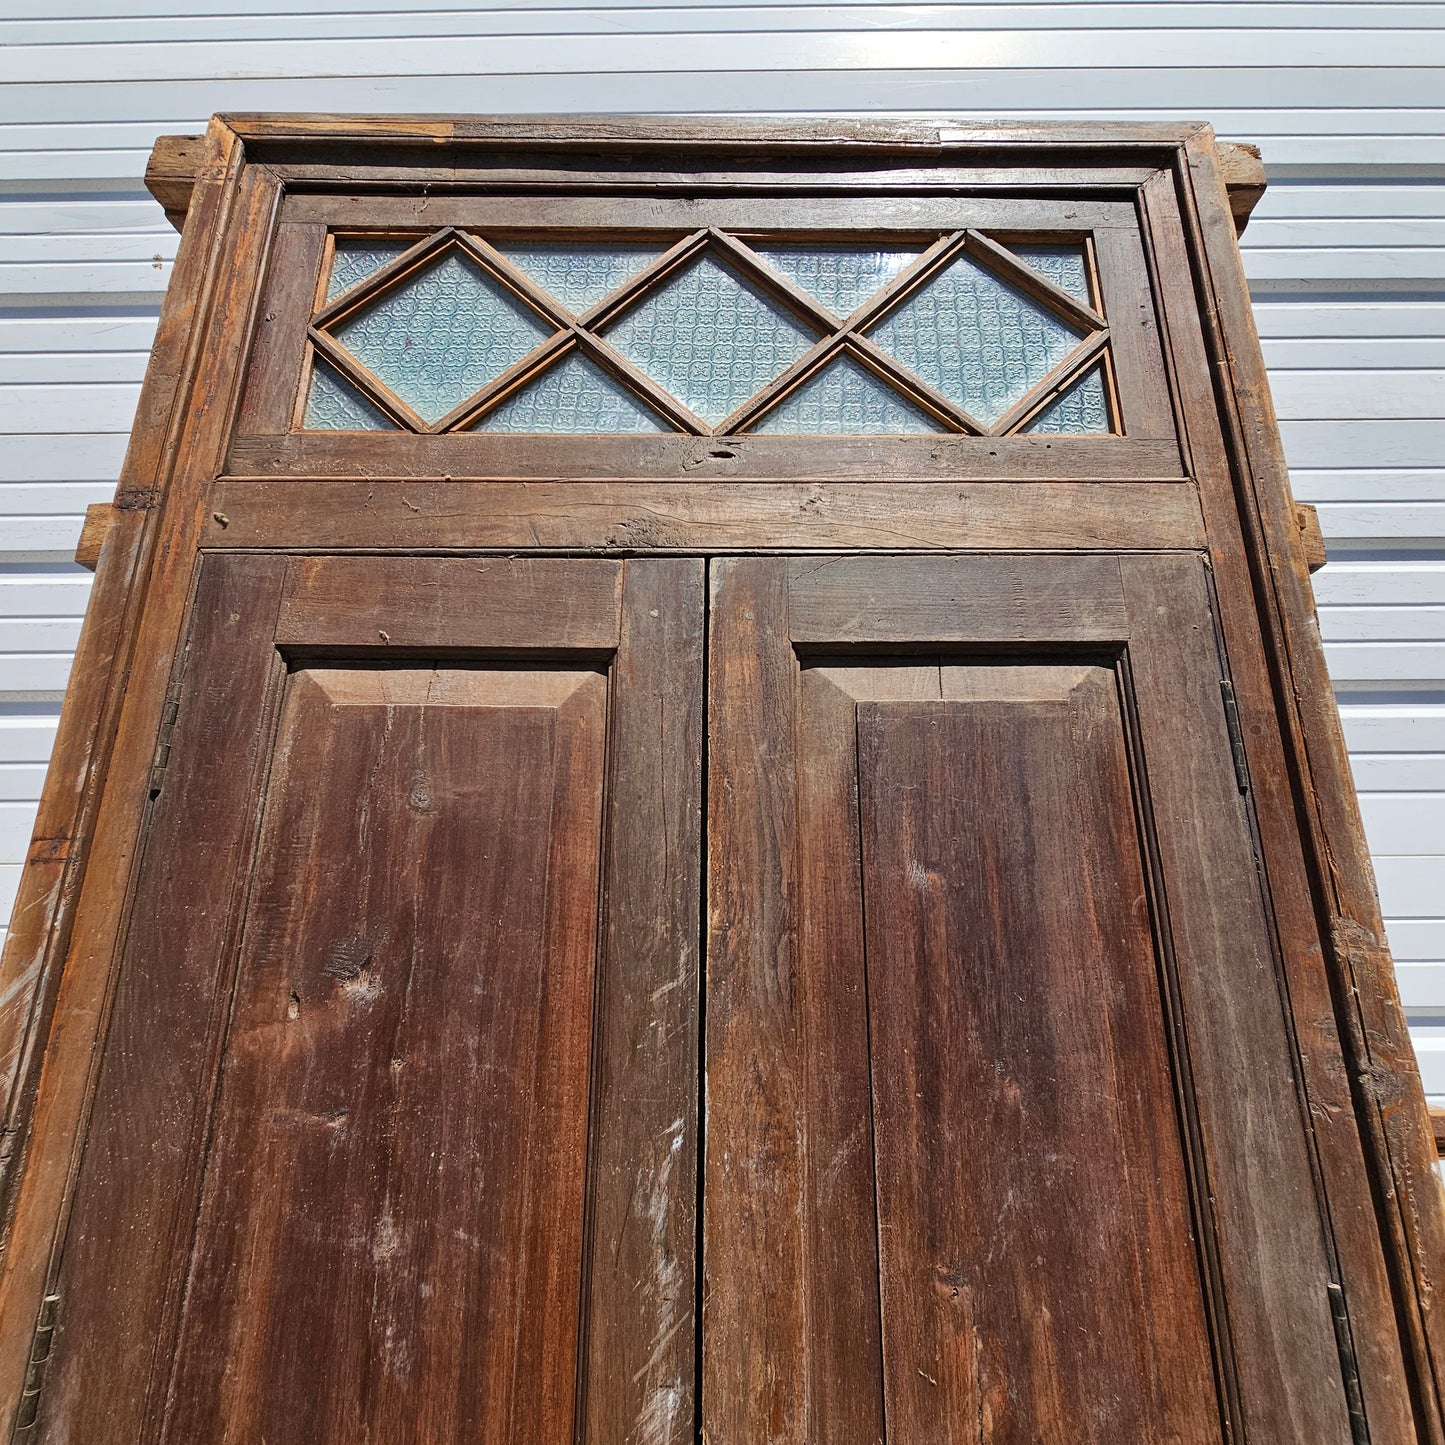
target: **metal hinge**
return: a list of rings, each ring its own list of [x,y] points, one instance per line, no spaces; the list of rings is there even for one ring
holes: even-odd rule
[[[1342,1287],[1338,1283],[1328,1282],[1326,1287],[1335,1333],[1351,1428],[1352,1445],[1370,1445],[1370,1437],[1360,1384],[1356,1357],[1347,1307]]]
[[[160,726],[149,776],[149,795],[152,800],[158,796],[163,786],[165,773],[168,766],[177,719],[179,714],[182,689],[182,676],[179,670],[168,688],[163,705]]]
[[[36,1422],[40,1397],[46,1376],[58,1310],[59,1294],[53,1293],[45,1296],[42,1302],[34,1334],[24,1383],[17,1411],[12,1439],[19,1439],[28,1434]]]
[[[1232,683],[1227,679],[1221,679],[1220,688],[1236,780],[1240,793],[1246,795],[1249,791],[1249,779],[1243,735],[1236,701]]]

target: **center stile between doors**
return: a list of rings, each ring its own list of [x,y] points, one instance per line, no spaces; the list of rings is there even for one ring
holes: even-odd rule
[[[1438,1394],[1440,1206],[1426,1126],[1310,606],[1306,554],[1263,382],[1219,153],[1207,127],[966,128],[928,123],[432,120],[234,116],[155,157],[153,185],[186,223],[3,971],[10,1138],[0,1279],[0,1396],[19,1441],[809,1445],[1445,1442]]]

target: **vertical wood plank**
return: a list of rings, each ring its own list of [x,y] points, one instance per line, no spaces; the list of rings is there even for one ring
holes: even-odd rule
[[[1234,1335],[1246,1431],[1256,1438],[1334,1441],[1351,1437],[1327,1288],[1332,1276],[1312,1161],[1302,1080],[1296,1074],[1287,1009],[1245,805],[1235,777],[1218,685],[1219,664],[1202,561],[1184,556],[1119,559],[1131,616],[1130,671],[1180,966],[1180,984],[1191,1058],[1200,1084],[1197,1100]]]
[[[278,225],[272,245],[262,307],[247,367],[249,381],[243,392],[236,428],[240,434],[277,435],[290,431],[306,354],[306,326],[313,309],[327,233],[322,224],[289,222]]]
[[[595,1445],[682,1445],[694,1435],[697,1261],[698,1088],[705,566],[697,559],[654,559],[624,563],[620,653],[612,704],[603,949],[598,993],[592,1179],[593,1198],[588,1282],[585,1440]]]
[[[75,1195],[57,1287],[66,1307],[54,1340],[40,1439],[138,1440],[146,1436],[148,1403],[168,1370],[176,1315],[176,1268],[186,1253],[195,1210],[219,1029],[228,1009],[230,955],[240,923],[259,794],[269,748],[267,709],[285,668],[271,641],[286,563],[281,558],[223,557],[203,568],[188,644],[187,692],[178,717],[170,765],[149,827],[92,1113],[92,1124]]]
[[[166,1439],[276,1442],[566,1439],[572,1437],[605,724],[606,679],[599,671],[316,668],[292,676],[278,740],[219,1099]],[[298,1291],[297,1280],[326,1280],[324,1291]]]
[[[780,1445],[809,1445],[813,1438],[804,1398],[809,1366],[804,1280],[810,1230],[804,1172],[805,1090],[799,1048],[801,1002],[794,944],[796,810],[794,713],[797,666],[787,635],[787,578],[784,564],[760,558],[714,562],[710,581],[708,839],[704,1205],[702,1426],[710,1445],[744,1445],[761,1437]]]

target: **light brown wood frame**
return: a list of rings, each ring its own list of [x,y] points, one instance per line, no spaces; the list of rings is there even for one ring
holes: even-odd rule
[[[0,1265],[0,1399],[8,1429],[32,1352],[46,1340],[44,1304],[83,1132],[151,774],[201,549],[623,552],[1203,550],[1211,568],[1275,926],[1277,982],[1296,1029],[1300,1101],[1312,1121],[1319,1196],[1332,1256],[1342,1355],[1353,1358],[1372,1442],[1445,1441],[1440,1363],[1445,1337],[1434,1281],[1445,1262],[1445,1230],[1428,1119],[1386,949],[1370,864],[1314,618],[1307,565],[1238,252],[1225,161],[1207,125],[969,125],[950,120],[860,121],[218,116],[204,138],[160,146],[156,190],[187,222],[102,553],[0,979],[0,1055],[6,1089],[3,1261]],[[1002,199],[1058,221],[1061,201],[1127,207],[1138,225],[1171,407],[1157,429],[1113,439],[939,437],[906,449],[890,439],[832,439],[814,448],[815,470],[800,468],[796,440],[770,437],[603,439],[557,451],[557,438],[497,438],[487,458],[468,454],[480,437],[369,437],[364,446],[237,423],[244,368],[260,361],[285,315],[262,299],[265,276],[278,273],[282,217],[364,227],[437,228],[485,195],[563,196],[574,219],[587,197],[604,225],[627,193],[711,201],[887,196],[958,213],[961,197]]]

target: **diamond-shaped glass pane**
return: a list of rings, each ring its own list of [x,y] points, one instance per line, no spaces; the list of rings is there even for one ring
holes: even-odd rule
[[[1026,264],[1043,275],[1055,285],[1086,305],[1093,305],[1088,281],[1084,247],[1080,244],[1054,243],[1012,244],[1008,249]]]
[[[444,257],[411,275],[334,330],[335,338],[425,420],[436,422],[524,356],[554,330],[480,267],[457,250],[449,250]]]
[[[662,247],[651,243],[580,244],[569,242],[519,242],[498,244],[497,249],[549,293],[575,314],[580,314],[595,305],[635,275],[662,252]]]
[[[1096,365],[1056,399],[1023,428],[1024,432],[1034,434],[1110,434],[1111,428],[1101,369]]]
[[[923,247],[831,245],[754,244],[753,249],[793,283],[819,300],[840,318],[848,316],[897,275],[922,252]]]
[[[1072,351],[1080,339],[1080,333],[1018,289],[965,255],[961,255],[884,318],[870,338],[982,423],[993,425]]]
[[[758,433],[793,434],[817,433],[898,435],[941,432],[946,428],[846,354],[827,364],[765,415],[751,430]]]
[[[575,350],[562,360],[483,417],[475,429],[482,432],[600,434],[655,433],[673,430],[599,366]]]
[[[396,430],[395,424],[371,402],[323,361],[318,359],[313,367],[302,426],[308,430],[359,431]]]
[[[777,302],[710,256],[705,256],[649,294],[607,333],[608,339],[627,358],[711,425],[721,421],[808,351],[815,338]]]
[[[350,239],[336,241],[325,299],[329,302],[409,249],[414,242]]]

